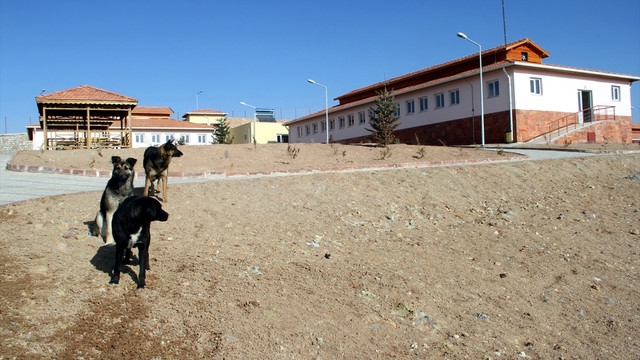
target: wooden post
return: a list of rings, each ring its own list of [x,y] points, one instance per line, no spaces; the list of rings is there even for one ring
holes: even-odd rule
[[[128,126],[128,147],[131,148],[132,148],[133,143],[132,132],[132,124],[131,113],[132,109],[130,107],[128,110],[127,120]]]
[[[46,113],[46,106],[43,106],[43,125],[44,143],[44,149],[48,151],[49,147],[47,136],[48,136],[47,132]]]
[[[87,123],[86,138],[86,146],[87,148],[91,148],[91,140],[90,121],[90,109],[88,106],[86,109],[86,119]]]

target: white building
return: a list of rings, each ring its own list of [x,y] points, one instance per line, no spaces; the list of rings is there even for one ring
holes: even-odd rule
[[[411,73],[355,90],[336,98],[340,104],[329,109],[329,135],[334,142],[368,142],[369,113],[379,92],[385,87],[390,90],[399,109],[399,125],[394,135],[403,143],[434,144],[481,144],[483,135],[486,143],[523,142],[534,140],[553,142],[571,141],[576,142],[596,141],[631,142],[631,108],[630,89],[632,82],[640,80],[638,76],[544,64],[542,60],[550,55],[528,38],[482,52],[483,78],[484,132],[482,131],[478,53],[472,55]],[[326,142],[325,110],[286,122],[289,129],[289,142]]]

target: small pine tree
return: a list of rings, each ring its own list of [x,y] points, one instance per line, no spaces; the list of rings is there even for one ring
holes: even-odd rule
[[[391,91],[388,91],[385,84],[384,90],[377,92],[378,96],[375,101],[375,108],[371,108],[369,123],[372,129],[365,129],[371,133],[370,139],[381,147],[385,147],[394,142],[395,138],[393,131],[401,124],[397,122],[399,118],[396,114],[398,107],[394,102],[394,98],[391,93]]]
[[[216,127],[215,135],[216,143],[223,144],[229,144],[232,142],[232,138],[230,136],[230,128],[226,121],[226,118],[222,118],[218,124],[217,129]]]

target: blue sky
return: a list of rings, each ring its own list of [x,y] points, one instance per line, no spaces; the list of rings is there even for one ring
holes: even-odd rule
[[[329,87],[330,106],[336,104],[332,99],[354,89],[474,53],[478,48],[455,36],[462,31],[486,49],[504,44],[502,1],[358,0],[323,1],[285,0],[166,1],[156,0],[65,1],[0,0],[0,128],[2,133],[24,132],[26,125],[37,122],[38,113],[35,98],[44,89],[48,93],[86,84],[136,98],[145,106],[170,106],[178,117],[196,108],[196,93],[205,90],[198,98],[199,108],[223,111],[232,116],[252,116],[252,109],[241,105],[241,101],[258,107],[275,108],[278,120],[295,118],[324,108],[324,89],[306,82],[309,77]],[[531,1],[505,0],[507,42],[528,37],[550,53],[545,63],[621,73],[640,76],[640,0]],[[640,81],[632,85],[633,121],[640,122]]]

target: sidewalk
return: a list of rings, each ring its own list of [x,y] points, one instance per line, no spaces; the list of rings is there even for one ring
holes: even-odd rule
[[[7,162],[11,159],[12,155],[0,155],[0,206],[8,204],[42,197],[73,193],[103,190],[109,178],[29,172],[6,171]],[[505,152],[516,153],[529,156],[529,159],[516,161],[556,159],[574,157],[594,156],[599,154],[580,152],[574,152],[555,150],[515,149],[503,149]],[[242,176],[211,178],[171,178],[169,183],[183,183],[255,178],[268,175],[248,175]],[[137,176],[133,185],[140,188],[144,187],[144,177]],[[347,171],[391,170],[395,168],[371,169],[349,170]],[[487,150],[498,150],[500,149],[487,147]],[[291,176],[300,174],[287,174]]]

